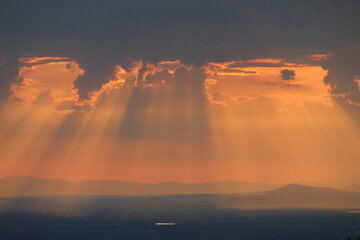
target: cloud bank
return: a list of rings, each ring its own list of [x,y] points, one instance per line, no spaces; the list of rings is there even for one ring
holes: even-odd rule
[[[4,0],[0,12],[0,56],[5,62],[1,69],[1,88],[2,96],[10,95],[9,85],[16,77],[17,60],[21,57],[41,57],[45,56],[66,57],[77,62],[85,72],[75,83],[75,87],[78,91],[81,98],[89,98],[89,92],[97,90],[110,79],[117,64],[126,68],[127,63],[136,60],[154,63],[161,61],[179,59],[184,62],[200,65],[206,62],[218,62],[266,57],[294,57],[314,53],[327,53],[336,48],[346,45],[358,44],[360,30],[352,26],[360,21],[358,1],[290,1],[237,1],[233,0],[219,1],[209,1],[205,0],[187,1],[144,0],[138,1],[123,0],[119,1],[110,0],[100,1],[96,0],[80,1],[36,1]]]

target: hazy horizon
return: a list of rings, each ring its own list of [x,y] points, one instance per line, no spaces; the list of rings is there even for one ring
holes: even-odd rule
[[[221,179],[210,181],[169,181],[147,182],[135,181],[118,178],[116,179],[95,179],[97,178],[91,179],[92,178],[84,179],[71,179],[52,177],[54,178],[44,178],[35,176],[27,175],[11,175],[0,177],[0,179],[11,178],[33,178],[43,180],[59,180],[71,182],[97,181],[107,181],[130,182],[146,184],[174,183],[181,183],[185,184],[190,183],[198,184],[207,183],[228,182],[251,183],[255,183],[273,185],[301,184],[307,185],[305,183],[312,184],[336,184],[345,183],[343,184],[350,183],[360,183],[360,173],[357,174],[347,175],[343,177],[336,180],[330,182],[328,181],[306,181],[272,182],[248,181],[225,179]]]

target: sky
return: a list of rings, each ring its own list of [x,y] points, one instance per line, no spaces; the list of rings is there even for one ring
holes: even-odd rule
[[[75,181],[97,179],[148,182],[204,182],[228,180],[269,183],[314,182],[336,182],[350,175],[359,173],[360,164],[360,28],[359,1],[344,0],[340,1],[230,0],[136,0],[41,1],[3,0],[0,15],[0,177],[23,175],[44,178],[57,178]]]

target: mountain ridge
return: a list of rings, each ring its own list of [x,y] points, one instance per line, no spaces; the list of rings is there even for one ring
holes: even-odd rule
[[[167,182],[159,183],[146,183],[126,181],[98,180],[89,180],[72,182],[67,180],[57,179],[41,179],[29,176],[13,176],[0,179],[0,197],[13,196],[35,196],[58,195],[157,195],[180,194],[203,194],[216,193],[223,194],[245,192],[262,191],[274,189],[283,185],[280,184],[273,184],[251,183],[232,181],[224,181],[200,183]]]
[[[314,187],[297,184],[288,184],[288,185],[272,190],[258,193],[242,195],[237,195],[224,200],[223,205],[227,207],[248,208],[326,208],[360,208],[360,192],[353,192],[330,188],[328,187]]]

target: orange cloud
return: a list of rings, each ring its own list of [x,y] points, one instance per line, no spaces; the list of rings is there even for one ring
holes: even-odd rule
[[[328,59],[328,57],[332,54],[315,54],[307,56],[308,59],[316,61],[320,61]]]
[[[20,60],[23,65],[20,69],[19,73],[21,81],[13,83],[10,87],[13,94],[10,98],[13,99],[18,99],[22,105],[28,108],[32,107],[42,93],[46,91],[50,94],[48,95],[53,98],[54,102],[48,104],[50,108],[54,108],[56,104],[60,104],[65,101],[71,101],[76,102],[78,98],[76,90],[73,86],[73,82],[82,72],[77,63],[66,58],[44,57],[40,58],[25,58]]]
[[[82,71],[76,63],[70,60],[42,58],[26,60],[27,64],[22,67],[20,73],[23,80],[12,85],[12,100],[28,108],[19,109],[9,105],[2,109],[3,124],[0,128],[0,142],[4,150],[0,152],[1,163],[0,176],[15,175],[30,175],[47,178],[56,177],[74,180],[93,179],[113,179],[154,182],[159,181],[206,181],[230,179],[248,181],[281,182],[311,180],[327,180],[350,173],[359,166],[358,134],[355,127],[338,106],[331,104],[328,87],[323,84],[323,77],[328,73],[319,66],[293,63],[280,59],[208,63],[202,68],[181,67],[183,63],[176,61],[153,64],[137,62],[127,69],[117,66],[113,75],[99,90],[91,92],[88,99],[80,99],[72,84]],[[284,82],[280,72],[286,68],[296,72],[294,80]],[[73,115],[54,114],[54,111],[68,114],[79,111]]]
[[[294,103],[297,108],[304,105],[307,102],[320,103],[330,107],[332,104],[329,93],[329,89],[322,81],[328,72],[319,66],[309,66],[305,64],[297,64],[286,62],[282,59],[254,59],[256,60],[231,62],[220,64],[215,64],[211,63],[207,66],[208,72],[212,71],[211,77],[206,81],[206,91],[210,102],[226,105],[229,105],[230,102],[241,105],[244,101],[237,101],[238,97],[252,99],[261,96],[271,99],[275,99],[281,102],[279,109],[290,109],[294,110]],[[295,79],[290,82],[282,79],[281,73],[285,68],[289,71],[293,71],[296,75]],[[275,63],[277,65],[259,65],[259,63],[271,64]],[[222,96],[220,97],[219,92]]]
[[[272,58],[262,58],[260,59],[255,59],[249,60],[246,62],[255,63],[281,63],[285,60],[284,59]]]

